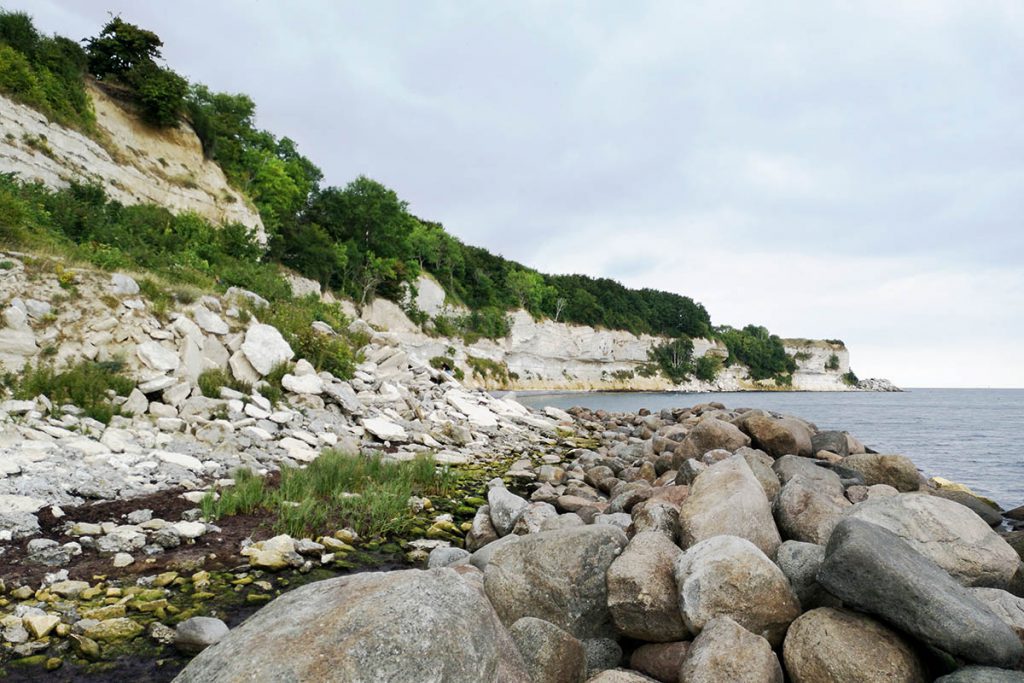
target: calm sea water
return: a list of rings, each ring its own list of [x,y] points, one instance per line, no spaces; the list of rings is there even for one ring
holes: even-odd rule
[[[730,408],[751,407],[795,415],[815,423],[819,428],[849,431],[867,445],[882,453],[899,453],[910,457],[927,476],[941,476],[966,484],[978,493],[989,496],[1006,508],[1024,504],[1024,449],[1021,445],[1021,436],[1024,432],[1024,389],[915,389],[900,393],[879,393],[855,392],[757,393],[753,392],[704,394],[661,392],[607,392],[521,393],[516,396],[522,402],[533,407],[553,406],[563,408],[578,406],[620,412],[634,412],[642,408],[657,410],[717,401]]]

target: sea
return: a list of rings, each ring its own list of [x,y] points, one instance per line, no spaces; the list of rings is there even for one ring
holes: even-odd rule
[[[902,454],[911,458],[927,477],[939,476],[968,485],[976,493],[992,498],[1007,510],[1024,503],[1024,389],[957,389],[924,388],[895,393],[855,392],[752,392],[726,393],[632,392],[519,392],[516,399],[531,407],[553,406],[564,409],[577,406],[616,412],[635,412],[643,408],[656,412],[664,408],[687,407],[701,403],[719,402],[730,408],[758,408],[797,416],[816,424],[819,429],[848,431],[877,452]]]

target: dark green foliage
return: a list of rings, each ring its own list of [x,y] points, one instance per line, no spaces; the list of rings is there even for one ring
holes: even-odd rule
[[[856,374],[851,370],[842,376],[843,382],[850,386],[857,386],[859,380]]]
[[[43,394],[56,405],[71,404],[83,409],[88,416],[107,424],[113,415],[120,414],[120,409],[112,404],[108,391],[125,397],[135,386],[134,382],[123,374],[123,363],[115,361],[103,363],[84,361],[59,373],[53,366],[44,364],[27,368],[24,373],[15,383],[13,390],[17,399],[31,399]]]
[[[178,282],[207,287],[235,285],[252,290],[272,301],[290,297],[290,289],[274,264],[257,261],[261,249],[250,232],[240,224],[217,228],[195,214],[173,214],[164,208],[151,205],[124,206],[108,199],[100,186],[75,184],[61,190],[50,190],[39,184],[18,182],[12,175],[0,175],[0,235],[7,243],[25,248],[62,248],[73,256],[86,260],[102,268],[146,270]]]
[[[86,54],[79,45],[63,37],[47,37],[39,34],[26,13],[0,11],[0,92],[38,110],[59,123],[88,132],[94,130],[95,116],[82,79],[86,65]]]
[[[103,28],[98,36],[85,40],[90,73],[101,78],[108,76],[124,76],[141,66],[151,64],[161,56],[160,49],[163,45],[159,37],[154,33],[124,21],[119,17],[113,17]]]
[[[430,366],[436,369],[445,371],[452,375],[456,380],[460,380],[464,379],[464,373],[462,369],[457,366],[452,358],[447,356],[436,356],[431,358],[429,362]]]
[[[134,89],[136,100],[141,109],[143,120],[157,127],[169,127],[177,125],[184,108],[185,99],[188,89],[188,83],[183,77],[168,69],[160,67],[153,63],[147,63],[134,68],[128,76],[128,81]]]
[[[722,360],[717,355],[707,354],[695,360],[694,369],[694,373],[697,378],[706,382],[711,382],[715,380],[722,368]]]
[[[756,380],[768,379],[779,375],[790,374],[796,370],[796,361],[786,353],[781,340],[778,336],[770,334],[765,327],[749,325],[740,330],[726,326],[717,329],[718,335],[727,346],[729,353],[728,363],[741,362],[749,368],[751,377]]]
[[[87,67],[90,73],[99,79],[113,82],[128,88],[140,110],[144,120],[157,127],[169,127],[177,125],[185,107],[185,97],[188,91],[188,83],[184,78],[169,69],[159,66],[156,61],[161,55],[162,41],[155,33],[124,21],[119,17],[115,17],[104,26],[99,35],[86,40]]]
[[[692,357],[693,353],[693,340],[684,335],[651,348],[648,353],[649,360],[657,365],[664,376],[676,383],[680,383],[686,380],[694,369]]]
[[[824,367],[828,370],[837,370],[839,367],[839,358],[837,354],[833,353],[830,356]]]

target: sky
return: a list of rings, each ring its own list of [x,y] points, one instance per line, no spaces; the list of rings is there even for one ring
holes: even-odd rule
[[[715,324],[762,324],[783,337],[842,338],[859,377],[884,377],[908,387],[1024,387],[1024,4],[1015,0],[629,2],[458,1],[374,2],[231,0],[0,0],[5,8],[29,11],[42,31],[80,39],[98,33],[111,11],[160,35],[167,64],[191,80],[254,98],[258,125],[293,140],[324,171],[326,184],[343,185],[363,173],[395,189],[417,216],[441,222],[455,236],[549,273],[582,273],[685,294],[706,305]]]

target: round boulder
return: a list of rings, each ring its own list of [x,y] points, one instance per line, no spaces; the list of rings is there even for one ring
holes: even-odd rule
[[[673,573],[676,559],[682,552],[667,536],[657,532],[643,532],[634,536],[622,554],[612,562],[607,574],[608,603],[615,625],[621,634],[640,640],[658,642],[681,640],[689,633],[682,620],[678,602],[679,596]]]
[[[312,583],[278,597],[197,657],[174,679],[180,683],[239,682],[252,680],[256,672],[261,680],[278,680],[365,683],[393,680],[445,683],[491,681],[512,681],[526,683],[531,680],[513,641],[485,597],[450,568],[425,571],[415,570],[357,574]]]
[[[725,681],[732,683],[782,683],[783,676],[780,664],[768,641],[748,631],[728,617],[720,617],[710,621],[691,645],[679,673],[678,683],[721,683]]]
[[[901,455],[865,454],[849,455],[841,461],[842,467],[860,474],[863,478],[866,485],[887,484],[902,492],[918,491],[921,481],[917,468],[909,458]]]
[[[608,569],[627,543],[627,537],[621,529],[608,525],[591,525],[543,532],[520,537],[518,541],[502,546],[494,553],[486,567],[484,584],[487,596],[504,623],[511,624],[523,617],[531,616],[549,621],[580,639],[615,635],[608,603],[606,576]]]
[[[930,559],[948,572],[963,585],[1006,588],[1017,570],[1020,559],[1012,547],[972,511],[956,502],[922,493],[905,493],[893,497],[869,499],[852,507],[846,516],[883,527],[910,544],[913,549]]]
[[[764,553],[747,540],[732,536],[716,536],[695,545],[679,556],[676,562],[675,574],[684,621],[692,633],[700,633],[708,622],[720,616],[729,617],[751,632],[765,638],[773,647],[781,645],[789,624],[800,615],[800,604],[786,576]]]
[[[925,677],[922,665],[910,646],[899,633],[864,615],[846,610],[829,608],[818,608],[805,613],[792,623],[786,637],[783,652],[787,672],[794,683],[924,683]]]
[[[689,495],[679,510],[679,538],[683,548],[717,535],[730,535],[746,538],[768,555],[773,555],[781,541],[765,492],[742,456],[734,456],[711,466],[700,474],[690,487]]]

